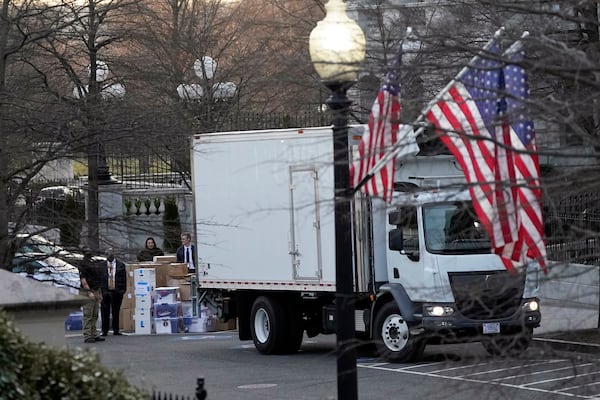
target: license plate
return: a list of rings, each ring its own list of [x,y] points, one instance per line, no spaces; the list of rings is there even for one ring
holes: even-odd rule
[[[500,323],[483,323],[483,334],[495,334],[500,333]]]

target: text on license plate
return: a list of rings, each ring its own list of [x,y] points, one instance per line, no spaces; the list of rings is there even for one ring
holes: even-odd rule
[[[483,323],[483,334],[495,334],[500,333],[500,323]]]

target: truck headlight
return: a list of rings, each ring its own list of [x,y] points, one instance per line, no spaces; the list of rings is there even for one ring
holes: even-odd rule
[[[424,309],[426,315],[429,316],[437,317],[448,316],[453,315],[454,311],[453,307],[449,306],[433,305],[431,306],[425,306]]]
[[[534,312],[539,310],[539,305],[538,301],[534,300],[531,300],[524,303],[523,306],[524,311],[529,312]]]

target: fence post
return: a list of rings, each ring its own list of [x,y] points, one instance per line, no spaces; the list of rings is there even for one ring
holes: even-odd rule
[[[197,380],[196,396],[196,400],[205,400],[207,397],[207,393],[205,389],[204,390],[205,379],[202,377],[198,377]]]

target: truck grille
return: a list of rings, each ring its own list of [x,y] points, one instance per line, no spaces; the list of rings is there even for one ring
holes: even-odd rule
[[[450,273],[449,278],[457,308],[465,317],[476,320],[486,320],[504,318],[513,314],[520,308],[523,293],[525,274],[511,274],[506,271],[486,271],[484,272]]]

